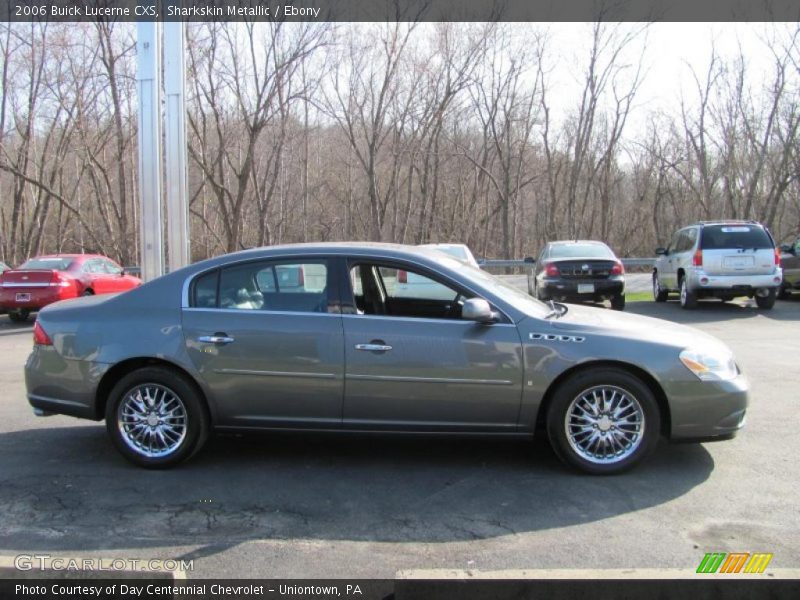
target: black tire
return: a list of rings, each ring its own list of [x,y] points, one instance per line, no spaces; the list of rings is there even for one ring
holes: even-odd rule
[[[625,294],[621,294],[615,296],[611,298],[610,302],[612,310],[622,311],[625,307]]]
[[[139,368],[119,380],[110,393],[106,406],[105,417],[107,431],[116,448],[124,457],[137,466],[154,469],[170,468],[186,460],[201,449],[207,440],[210,430],[210,421],[204,400],[193,383],[177,371],[159,366]],[[146,449],[137,450],[134,446],[133,436],[126,433],[118,418],[121,406],[131,392],[142,387],[156,390],[156,400],[160,391],[165,390],[176,397],[185,415],[185,432],[175,447],[158,456],[149,455]]]
[[[86,297],[95,295],[94,294],[94,293],[91,289],[87,289],[83,292],[82,296]]]
[[[791,299],[791,293],[788,289],[786,285],[781,285],[778,292],[777,297],[782,300],[787,300]]]
[[[652,278],[653,296],[655,302],[666,302],[668,298],[668,292],[662,288],[658,279],[657,273],[654,272]]]
[[[696,294],[688,289],[686,282],[686,278],[685,277],[680,280],[680,303],[682,308],[687,309],[692,309],[697,307],[697,298]]]
[[[8,311],[8,315],[9,319],[13,322],[19,323],[23,323],[27,321],[30,315],[30,311],[26,309],[14,309]]]
[[[552,447],[561,460],[568,465],[593,475],[609,475],[621,473],[638,465],[654,451],[658,443],[661,425],[659,407],[651,390],[641,379],[622,369],[613,367],[599,367],[579,372],[571,376],[561,383],[555,392],[547,412],[547,431]],[[584,394],[600,387],[609,387],[622,392],[636,404],[638,412],[628,414],[639,416],[644,433],[635,436],[628,449],[628,453],[617,458],[613,456],[602,462],[590,459],[576,449],[579,444],[570,441],[568,430],[567,415],[574,403],[579,403]],[[590,435],[606,435],[599,430],[604,426],[601,422],[600,427],[594,426],[595,432]],[[609,433],[609,436],[619,434]]]
[[[775,304],[776,298],[776,288],[771,288],[766,296],[760,296],[756,295],[755,298],[758,308],[765,310],[769,310],[773,308]]]

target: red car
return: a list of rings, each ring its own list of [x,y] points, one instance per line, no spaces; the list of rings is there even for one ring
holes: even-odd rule
[[[37,311],[47,305],[57,301],[83,296],[121,292],[137,287],[142,283],[140,279],[126,274],[121,266],[108,258],[100,255],[80,254],[60,254],[35,257],[30,259],[17,268],[6,271],[0,275],[0,308],[8,311],[9,318],[16,322],[24,322],[32,311]]]

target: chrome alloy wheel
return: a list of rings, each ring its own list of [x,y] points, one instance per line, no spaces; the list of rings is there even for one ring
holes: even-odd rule
[[[134,452],[149,458],[157,458],[169,455],[179,448],[187,435],[187,414],[185,406],[178,395],[168,388],[154,383],[144,383],[136,386],[128,391],[120,403],[117,415],[117,426],[123,440]]]
[[[600,385],[585,390],[573,399],[566,412],[564,426],[570,446],[583,459],[596,464],[611,464],[619,462],[633,454],[641,444],[645,430],[645,418],[641,403],[629,392],[616,386]]]

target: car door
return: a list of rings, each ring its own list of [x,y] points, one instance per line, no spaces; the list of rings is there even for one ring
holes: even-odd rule
[[[303,258],[295,260],[244,262],[216,269],[196,278],[189,287],[189,306],[183,309],[183,328],[187,353],[213,397],[217,410],[217,422],[220,427],[276,428],[306,427],[337,428],[341,425],[344,375],[344,355],[342,321],[339,310],[338,291],[330,276],[330,260]],[[299,274],[314,270],[313,289],[306,286]]]
[[[410,264],[352,259],[343,284],[343,318],[345,345],[345,391],[343,427],[355,429],[380,429],[474,431],[478,430],[511,431],[516,429],[519,416],[523,373],[520,338],[515,325],[508,320],[488,325],[460,319],[460,303],[473,294],[444,279]],[[397,273],[404,269],[427,282],[417,288],[425,297],[393,296]]]
[[[106,275],[106,282],[110,292],[121,292],[129,290],[139,285],[139,280],[126,274],[121,266],[109,259],[102,259]]]
[[[663,258],[664,262],[664,266],[662,279],[662,283],[665,288],[674,290],[678,290],[677,278],[677,274],[680,255],[680,246],[683,232],[682,230],[675,233],[667,249],[667,253]]]
[[[91,289],[94,294],[104,294],[112,291],[109,287],[107,279],[107,274],[102,261],[98,258],[90,258],[85,261],[81,268],[81,278],[86,289]]]

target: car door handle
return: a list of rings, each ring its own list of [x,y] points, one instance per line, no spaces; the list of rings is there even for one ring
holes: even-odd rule
[[[370,343],[366,344],[356,344],[355,347],[356,350],[364,351],[383,352],[392,350],[392,346],[383,344],[375,343]]]
[[[197,341],[202,343],[223,344],[228,344],[234,342],[234,338],[228,336],[224,334],[216,334],[214,335],[207,335],[198,337]]]

